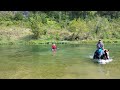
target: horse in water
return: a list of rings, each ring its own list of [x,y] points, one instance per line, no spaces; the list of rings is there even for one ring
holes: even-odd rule
[[[94,54],[93,59],[102,59],[106,60],[109,59],[109,49],[104,49],[103,51],[100,47],[100,49],[97,49]]]

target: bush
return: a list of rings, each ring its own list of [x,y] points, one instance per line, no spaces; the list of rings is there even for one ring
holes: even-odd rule
[[[36,21],[32,21],[31,23],[31,27],[32,31],[34,34],[34,38],[37,39],[41,37],[41,35],[45,35],[46,33],[46,29],[44,25],[40,22]]]
[[[22,13],[19,12],[15,14],[14,19],[15,20],[19,21],[17,20],[23,20],[24,17]]]
[[[88,38],[89,33],[90,31],[85,21],[79,18],[80,19],[75,19],[71,21],[69,25],[68,30],[73,33],[71,37],[70,35],[71,40],[85,39]]]

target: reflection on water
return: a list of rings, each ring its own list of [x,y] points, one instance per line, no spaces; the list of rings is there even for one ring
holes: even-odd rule
[[[120,46],[115,44],[113,45],[111,44],[107,46],[106,44],[106,48],[110,48],[110,56],[113,57],[114,55],[113,62],[110,63],[105,65],[102,65],[92,62],[92,59],[88,56],[93,55],[93,54],[95,50],[95,45],[81,44],[71,45],[65,44],[67,45],[57,45],[58,49],[59,48],[54,56],[52,55],[51,46],[52,45],[28,45],[22,46],[24,45],[18,46],[19,45],[4,46],[0,46],[0,78],[93,78],[97,79],[102,78],[120,78],[120,59],[118,55],[119,55]]]

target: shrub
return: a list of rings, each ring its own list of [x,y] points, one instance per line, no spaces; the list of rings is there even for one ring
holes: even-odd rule
[[[19,21],[17,20],[23,20],[24,17],[22,13],[19,12],[15,14],[14,19],[15,20]]]

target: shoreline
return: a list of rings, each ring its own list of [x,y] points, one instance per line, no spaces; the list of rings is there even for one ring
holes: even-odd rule
[[[48,40],[34,40],[26,41],[23,40],[19,41],[10,41],[4,42],[0,42],[0,45],[45,45],[54,43],[57,44],[85,44],[94,43],[92,44],[97,43],[97,40],[88,40],[74,41],[62,41]],[[103,43],[118,44],[120,44],[120,40],[103,40]]]

